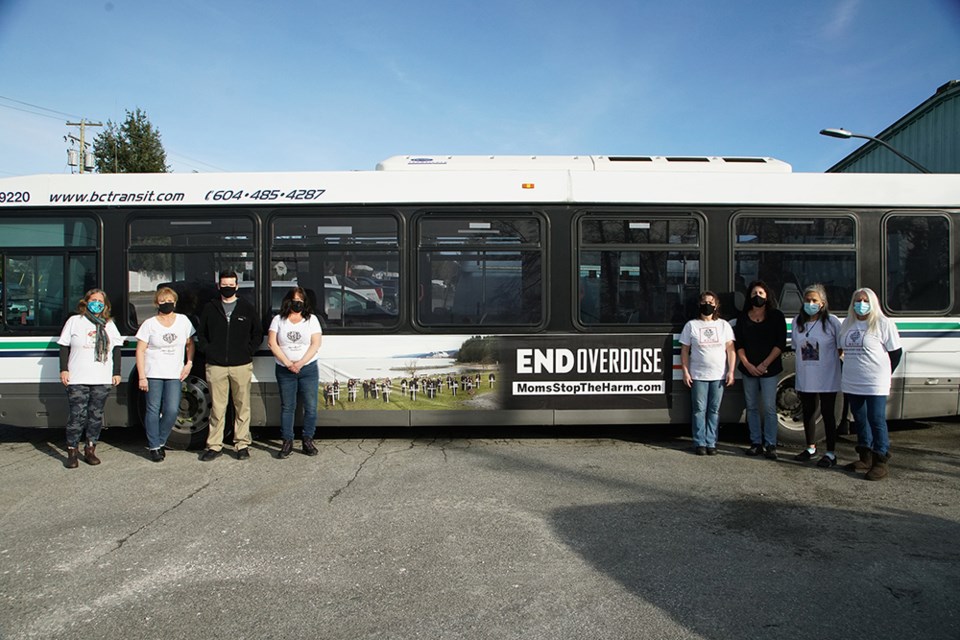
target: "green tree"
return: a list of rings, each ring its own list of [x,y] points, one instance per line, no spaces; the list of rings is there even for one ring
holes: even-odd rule
[[[161,141],[160,133],[149,121],[146,114],[138,107],[132,112],[127,109],[125,121],[119,125],[111,121],[107,122],[105,128],[95,139],[93,145],[97,173],[149,173],[168,172],[169,168],[166,163],[166,154]]]

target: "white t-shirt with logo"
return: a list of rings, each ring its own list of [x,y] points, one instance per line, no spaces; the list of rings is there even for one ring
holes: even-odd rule
[[[727,354],[727,344],[735,340],[733,329],[727,321],[722,319],[707,321],[694,319],[687,322],[682,331],[679,340],[682,345],[690,346],[689,370],[692,380],[711,381],[723,380],[726,376]]]
[[[294,323],[287,318],[277,315],[272,320],[268,331],[276,333],[277,344],[290,361],[298,363],[308,350],[311,343],[311,339],[314,334],[323,334],[317,315],[311,315],[309,319]],[[319,359],[319,350],[305,365],[315,362]],[[277,364],[283,367],[283,362],[275,358]]]
[[[892,371],[888,352],[902,348],[898,331],[892,320],[882,316],[878,323],[876,332],[867,332],[867,322],[858,320],[852,323],[844,334],[838,334],[838,347],[843,349],[844,355],[841,390],[845,393],[868,396],[886,396],[890,393]]]
[[[161,379],[179,379],[180,375],[185,363],[184,354],[188,339],[195,334],[195,329],[187,316],[180,314],[174,314],[174,323],[169,327],[163,326],[156,316],[150,318],[141,325],[136,335],[137,340],[147,344],[144,361],[146,371],[142,375],[148,378]]]
[[[840,319],[833,315],[828,315],[826,330],[820,317],[815,321],[808,321],[802,332],[798,326],[798,319],[794,319],[792,327],[792,343],[796,358],[796,380],[795,387],[797,391],[809,393],[820,393],[839,392],[841,383],[840,360],[837,348],[837,338],[841,324]]]
[[[70,317],[66,322],[57,343],[62,346],[69,346],[68,370],[70,375],[69,384],[86,385],[112,385],[113,367],[113,348],[123,345],[123,339],[113,321],[108,321],[105,326],[106,335],[108,340],[108,354],[105,362],[97,362],[95,358],[96,332],[96,325],[84,316],[79,314]]]

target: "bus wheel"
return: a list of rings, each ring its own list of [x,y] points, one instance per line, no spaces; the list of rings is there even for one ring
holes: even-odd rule
[[[179,414],[167,442],[168,446],[179,449],[199,448],[205,444],[209,428],[209,421],[211,406],[211,394],[205,379],[192,375],[183,380]]]
[[[806,440],[803,426],[802,409],[799,397],[795,389],[795,375],[789,375],[779,381],[776,397],[776,404],[779,428],[778,429],[778,440],[785,444],[806,444]]]

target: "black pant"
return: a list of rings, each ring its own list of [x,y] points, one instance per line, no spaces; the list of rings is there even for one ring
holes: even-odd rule
[[[836,392],[797,392],[801,402],[805,435],[808,445],[816,443],[816,428],[815,415],[819,400],[820,413],[823,419],[825,427],[827,450],[831,452],[835,451],[837,435],[837,423],[835,413]]]

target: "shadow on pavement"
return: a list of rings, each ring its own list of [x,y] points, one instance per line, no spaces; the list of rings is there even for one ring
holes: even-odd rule
[[[675,621],[705,638],[792,637],[956,638],[960,592],[960,551],[949,542],[960,536],[960,526],[947,520],[894,510],[867,513],[809,505],[781,504],[761,499],[706,500],[688,496],[681,499],[670,496],[623,503],[580,506],[553,511],[549,519],[558,536],[597,570],[619,582],[626,589],[668,613]]]

